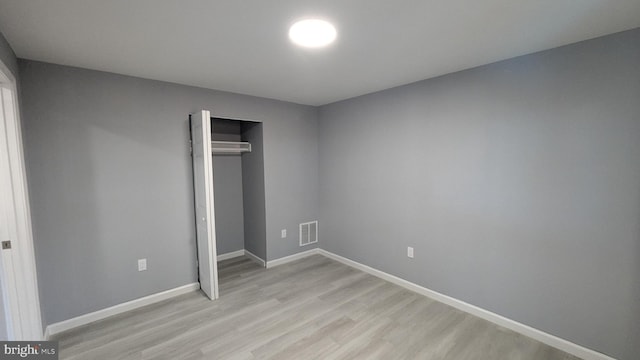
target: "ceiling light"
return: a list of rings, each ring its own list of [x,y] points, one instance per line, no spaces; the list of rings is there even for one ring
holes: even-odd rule
[[[335,27],[330,23],[326,21],[318,19],[307,19],[296,22],[292,25],[289,31],[289,37],[291,41],[298,45],[313,48],[322,47],[330,44],[336,39],[337,33]]]

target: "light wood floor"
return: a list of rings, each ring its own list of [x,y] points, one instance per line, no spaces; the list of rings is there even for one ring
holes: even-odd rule
[[[348,359],[516,359],[572,360],[576,358],[538,342],[319,255],[269,269],[260,268],[245,257],[219,262],[221,299],[211,302],[199,293],[188,294],[92,324],[59,336],[61,359]]]

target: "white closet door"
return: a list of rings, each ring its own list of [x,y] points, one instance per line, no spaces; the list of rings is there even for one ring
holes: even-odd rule
[[[211,143],[211,124],[209,111],[203,110],[191,115],[192,156],[193,162],[196,227],[199,279],[201,289],[211,300],[218,299],[217,263],[214,202],[213,179],[213,161]]]

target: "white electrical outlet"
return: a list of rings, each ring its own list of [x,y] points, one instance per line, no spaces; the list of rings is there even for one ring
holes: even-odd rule
[[[144,259],[138,259],[138,271],[143,271],[147,270],[147,260],[146,258]]]
[[[412,247],[407,247],[407,256],[410,258],[414,258],[414,248]]]
[[[287,231],[286,229],[282,229],[281,232],[281,238],[286,238],[287,236]]]

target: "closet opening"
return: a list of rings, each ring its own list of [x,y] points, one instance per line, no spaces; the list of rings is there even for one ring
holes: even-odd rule
[[[263,136],[263,126],[261,122],[224,118],[209,116],[209,111],[203,111],[191,115],[191,128],[196,220],[196,233],[199,281],[203,292],[212,300],[224,295],[224,284],[218,291],[218,279],[232,276],[236,268],[254,266],[266,267],[266,235]],[[222,271],[218,269],[220,263]]]
[[[262,123],[239,120],[219,118],[212,118],[213,177],[216,219],[216,225],[217,253],[222,259],[243,252],[263,266],[266,258],[266,234],[265,213],[263,138]]]

